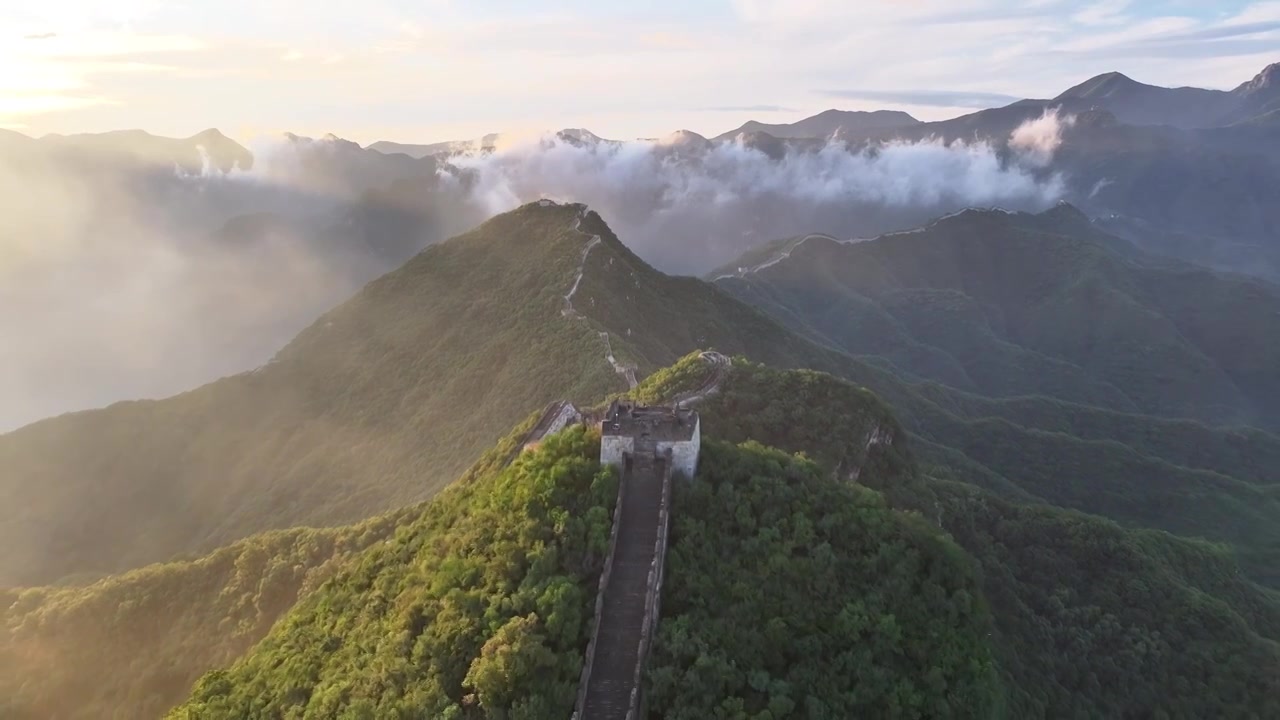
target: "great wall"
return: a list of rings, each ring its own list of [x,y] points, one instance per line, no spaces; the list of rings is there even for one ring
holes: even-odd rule
[[[573,718],[577,720],[638,720],[644,705],[641,689],[644,666],[658,625],[669,528],[673,477],[693,477],[700,452],[700,417],[690,407],[718,391],[730,367],[730,359],[716,352],[702,352],[701,359],[709,366],[706,378],[694,389],[676,396],[667,406],[647,407],[616,399],[602,412],[584,412],[565,400],[549,404],[516,451],[535,448],[543,438],[573,424],[598,424],[601,432],[601,463],[617,468],[620,479],[610,535],[597,590],[590,638],[586,649]]]
[[[604,412],[584,412],[565,400],[550,403],[511,455],[535,448],[543,438],[574,424],[598,424],[601,435],[600,463],[616,468],[620,478],[609,539],[596,594],[591,628],[573,714],[573,720],[637,720],[643,713],[642,680],[644,668],[658,623],[669,527],[673,477],[692,478],[696,470],[701,444],[700,417],[690,407],[718,391],[732,362],[717,352],[703,352],[700,357],[708,366],[707,376],[696,388],[673,397],[667,406],[643,407],[624,400],[614,400]],[[587,237],[573,281],[564,298],[563,316],[573,321],[587,321],[572,303],[585,274],[588,256],[603,240],[580,229],[588,208],[581,204],[572,229]],[[622,364],[615,356],[608,332],[600,331],[608,362],[633,390],[638,384],[633,366]],[[539,205],[556,204],[543,199]]]

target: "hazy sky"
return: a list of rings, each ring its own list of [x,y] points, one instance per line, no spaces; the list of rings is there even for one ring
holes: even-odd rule
[[[656,136],[683,127],[714,135],[750,118],[784,123],[832,106],[847,109],[899,107],[928,120],[1024,97],[1049,95],[1100,72],[1119,70],[1143,82],[1231,88],[1280,58],[1280,2],[1186,0],[1140,1],[986,0],[602,0],[38,0],[6,4],[0,12],[0,125],[35,135],[139,127],[161,134],[187,136],[212,125],[240,138],[289,130],[314,136],[330,132],[365,143],[382,138],[413,142],[474,137],[485,132],[585,126],[609,138]]]

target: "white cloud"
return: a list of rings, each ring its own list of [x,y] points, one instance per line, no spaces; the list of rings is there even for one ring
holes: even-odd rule
[[[1075,22],[1087,25],[1113,25],[1122,23],[1129,19],[1125,12],[1131,4],[1130,0],[1100,0],[1085,7],[1072,15],[1071,19]]]
[[[817,229],[836,231],[875,227],[874,217],[922,218],[968,206],[1044,207],[1065,193],[1063,178],[1035,172],[1050,160],[1060,141],[1060,127],[1071,122],[1053,115],[1029,124],[1014,136],[1018,161],[1004,162],[995,148],[986,143],[894,142],[871,151],[853,152],[837,141],[813,152],[789,152],[780,161],[737,143],[718,144],[701,155],[671,154],[660,143],[638,142],[579,146],[551,137],[527,138],[505,144],[494,153],[464,156],[455,162],[475,174],[470,197],[492,214],[544,196],[584,202],[601,213],[637,253],[668,271],[704,271],[739,254],[754,242]],[[760,236],[743,238],[749,230]]]
[[[1063,130],[1074,125],[1077,119],[1073,115],[1061,116],[1056,108],[1044,110],[1042,117],[1024,122],[1013,131],[1009,140],[1010,147],[1021,154],[1025,161],[1035,167],[1048,167],[1062,142]]]
[[[1227,26],[1270,21],[1280,21],[1280,2],[1270,1],[1251,4],[1232,17],[1226,20],[1223,24]]]

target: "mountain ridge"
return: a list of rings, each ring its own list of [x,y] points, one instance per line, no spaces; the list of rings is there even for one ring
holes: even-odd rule
[[[1034,351],[1077,364],[1095,362],[1084,355],[1059,354],[1063,339],[1037,341],[1033,327],[1020,327],[1015,313],[1023,313],[1009,297],[996,297],[971,284],[979,273],[998,272],[1006,286],[1015,276],[995,270],[1017,261],[1010,259],[1033,252],[1034,246],[1054,259],[1041,261],[1062,266],[1018,280],[1026,282],[1028,295],[1020,302],[1042,303],[1117,302],[1106,295],[1117,288],[1156,312],[1157,303],[1182,317],[1177,330],[1168,330],[1168,341],[1183,349],[1188,367],[1204,366],[1205,373],[1184,386],[1189,392],[1207,382],[1218,382],[1220,389],[1203,395],[1199,417],[1210,422],[1232,422],[1232,417],[1212,408],[1216,402],[1241,408],[1251,404],[1246,398],[1265,386],[1247,392],[1235,385],[1246,377],[1230,378],[1204,364],[1206,348],[1217,347],[1214,363],[1227,362],[1251,374],[1216,346],[1186,344],[1185,336],[1201,343],[1215,343],[1214,332],[1195,319],[1194,309],[1180,304],[1171,289],[1189,281],[1204,287],[1208,298],[1235,298],[1227,301],[1245,309],[1265,297],[1280,308],[1280,291],[1268,285],[1140,258],[1135,248],[1096,229],[1082,214],[1065,204],[1039,215],[1014,214],[993,210],[965,210],[939,219],[918,229],[855,243],[823,241],[820,235],[742,273],[721,273],[716,281],[733,284],[758,278],[773,287],[769,292],[775,295],[781,287],[801,288],[817,270],[787,278],[786,269],[807,262],[836,263],[846,274],[828,282],[834,293],[842,286],[860,288],[853,294],[892,300],[891,289],[897,284],[904,293],[915,282],[920,293],[933,292],[936,302],[957,302],[947,312],[978,313],[963,322],[984,334],[994,333]],[[933,253],[948,255],[951,269],[936,268],[935,276],[920,275],[920,280],[907,280],[901,273],[934,272],[907,258]],[[1141,378],[1112,373],[1106,381],[1114,387],[1126,387],[1129,400],[1142,397],[1132,392],[1143,384]],[[904,314],[917,311],[904,307],[897,311],[884,306],[896,319],[889,324],[924,322],[928,318]],[[1150,413],[1173,388],[1151,389],[1143,406]],[[1274,427],[1276,419],[1266,420],[1263,403],[1236,421],[1259,420]],[[1072,294],[1054,298],[1032,287],[1036,281]],[[879,273],[857,269],[854,257],[867,258],[857,262],[878,264]],[[810,302],[795,295],[791,301],[793,310]],[[932,379],[956,383],[956,377],[933,374]],[[1253,315],[1265,325],[1269,321],[1264,310]],[[1099,289],[1087,290],[1088,285],[1070,287],[1070,282],[1095,284]],[[1151,338],[1167,333],[1153,324]],[[880,262],[885,257],[901,258],[894,265]],[[840,320],[834,319],[827,327],[837,333]],[[967,293],[974,293],[976,305],[968,306]],[[1085,336],[1094,330],[1087,325],[1077,329]],[[942,292],[960,293],[948,301]],[[914,302],[923,303],[928,298],[921,294]],[[819,276],[830,275],[832,271],[824,268]],[[975,262],[974,254],[988,258]],[[869,323],[875,315],[864,316]],[[869,342],[868,338],[849,342]],[[1052,377],[1063,377],[1059,370]]]
[[[11,470],[0,487],[7,508],[26,508],[23,517],[6,524],[11,550],[0,574],[0,584],[50,582],[67,573],[114,571],[221,544],[269,527],[351,521],[431,494],[464,468],[518,418],[558,397],[594,397],[622,383],[605,361],[605,344],[593,330],[560,317],[563,289],[570,285],[585,239],[572,229],[576,208],[527,208],[486,223],[469,235],[435,246],[374,283],[306,328],[263,367],[160,401],[128,402],[48,420],[0,436],[0,456]],[[545,359],[549,366],[528,376],[503,376],[503,358],[514,352],[533,352],[533,365]],[[527,303],[522,308],[498,301],[471,303],[468,287],[498,286]],[[432,372],[441,373],[468,355],[489,360],[470,360],[445,384],[426,393]],[[516,276],[515,267],[527,253],[538,253],[540,273]],[[116,470],[102,477],[76,469],[81,462],[106,462]],[[531,221],[533,243],[517,243],[524,221]],[[82,546],[78,539],[97,532],[100,542]],[[484,408],[491,410],[459,415],[461,407]],[[46,494],[41,487],[62,488],[58,494]],[[156,423],[155,432],[133,435]],[[240,459],[228,467],[227,452]],[[65,444],[75,451],[54,452]],[[120,523],[132,516],[137,526]]]
[[[963,539],[961,547],[982,561],[988,590],[1008,615],[996,648],[1018,718],[1068,705],[1092,714],[1123,697],[1113,675],[1091,669],[1087,653],[1019,669],[1017,657],[1047,657],[1041,637],[1084,637],[1090,649],[1106,647],[1114,637],[1079,618],[1120,612],[1133,589],[1113,567],[1100,568],[1107,586],[1097,593],[1057,597],[1034,571],[1036,552],[1052,546],[1057,570],[1089,586],[1075,559],[1092,557],[1099,537],[1166,597],[1149,616],[1125,611],[1121,636],[1151,643],[1153,627],[1201,642],[1192,625],[1175,622],[1204,587],[1231,600],[1214,606],[1212,621],[1232,628],[1229,643],[1180,660],[1163,650],[1152,660],[1159,673],[1137,664],[1144,699],[1158,704],[1164,671],[1213,683],[1198,696],[1209,710],[1229,691],[1230,678],[1252,678],[1271,662],[1266,595],[1249,578],[1275,583],[1277,502],[1267,467],[1280,450],[1280,438],[1111,411],[1039,397],[989,398],[894,374],[890,367],[805,339],[715,284],[662,274],[632,252],[598,214],[581,205],[533,202],[420,254],[320,318],[258,372],[222,381],[169,400],[125,405],[152,414],[140,419],[100,412],[47,421],[45,450],[0,435],[0,463],[19,468],[72,460],[61,476],[114,484],[143,475],[130,458],[170,464],[153,482],[164,488],[207,472],[208,492],[240,492],[239,507],[211,511],[220,524],[205,541],[244,536],[310,512],[341,520],[428,497],[519,421],[554,398],[594,402],[626,390],[616,364],[657,381],[681,376],[661,370],[701,347],[764,360],[778,370],[759,369],[741,358],[725,387],[702,407],[708,431],[729,441],[755,440],[811,456],[821,472],[799,462],[784,477],[854,478],[884,493],[889,501]],[[1038,217],[989,211],[958,212],[920,231],[889,238],[895,244],[942,232],[1009,227],[1034,239],[1094,231],[1078,211],[1062,205]],[[241,667],[265,667],[290,632],[322,648],[327,625],[313,609],[339,607],[385,617],[387,597],[362,594],[363,580],[344,589],[340,606],[318,597],[275,627],[278,636]],[[342,566],[343,578],[367,577],[371,588],[411,570],[405,559],[435,547],[406,520],[392,541]],[[299,703],[274,683],[246,686],[243,669],[206,675],[191,702],[212,704],[247,691],[266,702]],[[360,675],[369,657],[351,644],[340,656],[317,655],[315,688]],[[693,660],[670,635],[651,681],[667,699]],[[750,449],[711,455],[742,467],[793,467],[775,451]],[[91,542],[111,553],[128,546],[118,534],[98,533],[91,519],[83,536],[53,527],[61,542]],[[904,442],[866,462],[866,421],[887,428]],[[64,441],[69,421],[83,424],[83,437],[119,445],[116,454]],[[1216,538],[1232,545],[1166,541],[1153,527]],[[129,497],[148,497],[152,514],[171,512],[145,483]],[[712,475],[723,493],[752,473]],[[446,587],[452,574],[424,575],[421,586]],[[68,486],[67,481],[26,475],[33,487]],[[801,246],[796,259],[829,242],[816,237]],[[371,629],[367,644],[399,653]],[[511,434],[487,455],[505,458]],[[6,496],[0,507],[40,506]],[[444,444],[451,450],[444,462],[427,452]],[[433,613],[403,625],[418,633]],[[249,440],[224,433],[227,426],[244,430]],[[1097,245],[1085,258],[1116,252]],[[41,616],[22,605],[18,619]],[[736,606],[745,618],[756,612],[749,604]],[[12,557],[24,546],[6,539]],[[68,459],[67,446],[89,455]],[[127,517],[110,505],[93,509]],[[443,513],[435,502],[414,507]],[[912,448],[913,462],[896,449]]]
[[[915,125],[921,122],[905,112],[893,110],[851,111],[830,109],[790,124],[773,124],[750,120],[738,128],[715,136],[714,141],[731,140],[744,133],[762,132],[780,139],[795,138],[812,138],[827,139],[837,135],[860,135],[867,132]]]
[[[7,583],[30,584],[82,572],[110,572],[217,545],[282,524],[343,522],[429,496],[519,418],[557,398],[590,399],[627,387],[617,368],[647,376],[701,346],[753,357],[774,366],[822,369],[871,387],[894,403],[911,429],[944,446],[965,446],[998,475],[1010,470],[974,441],[973,421],[1006,411],[952,389],[924,392],[923,376],[897,375],[861,348],[859,361],[838,350],[840,343],[787,330],[795,317],[768,317],[777,307],[699,280],[662,275],[629,250],[594,211],[548,202],[526,205],[450,242],[435,245],[320,318],[258,371],[228,378],[164,401],[133,402],[45,421],[0,437],[0,459],[14,471],[5,478],[3,507],[28,507],[26,519],[9,527]],[[1076,409],[1041,398],[1016,418],[1041,417],[1057,430]],[[1070,437],[1048,436],[1058,454],[1082,457],[1096,450]],[[1079,372],[1075,388],[1091,387],[1119,401],[1112,410],[1133,412],[1125,397]],[[112,496],[147,499],[136,526],[122,527],[120,520],[138,511],[112,505]],[[186,518],[163,509],[194,506],[218,505],[217,520]],[[1073,223],[1080,219],[1064,209],[1036,222]],[[565,316],[565,294],[578,282],[571,301],[577,317]],[[1008,426],[1001,436],[1034,439],[1024,429]],[[50,551],[62,554],[62,566],[42,560]],[[1225,436],[1212,441],[1226,459]],[[1192,473],[1182,478],[1188,487],[1202,481]],[[972,213],[945,222],[969,223]],[[947,407],[967,408],[965,416],[952,414]],[[601,244],[585,254],[593,235]],[[1236,473],[1228,463],[1208,466]],[[113,467],[109,475],[87,469]]]

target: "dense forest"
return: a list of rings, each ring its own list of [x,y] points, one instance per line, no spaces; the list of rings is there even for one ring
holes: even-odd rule
[[[0,718],[22,720],[159,717],[188,696],[193,683],[207,671],[230,664],[261,640],[280,618],[368,548],[390,539],[400,527],[428,512],[429,503],[409,506],[348,527],[272,531],[254,536],[201,557],[156,564],[88,585],[0,590]],[[504,465],[519,451],[521,440],[537,418],[531,415],[487,452],[444,492],[443,502]]]
[[[955,482],[948,467],[916,463],[913,438],[901,438],[872,461],[908,470],[860,473],[859,482],[880,491],[892,507],[913,511],[944,529],[978,566],[982,600],[990,605],[994,625],[993,651],[1007,698],[1008,717],[1143,716],[1178,718],[1227,717],[1271,717],[1280,711],[1280,593],[1258,586],[1240,573],[1237,556],[1244,551],[1149,530],[1127,529],[1107,520],[1038,503],[1014,503],[972,485]],[[726,388],[700,408],[706,434],[732,441],[752,439],[815,458],[836,478],[845,459],[866,445],[867,425],[837,421],[816,432],[814,418],[848,416],[848,408],[865,407],[865,390],[821,373],[773,370],[738,357]],[[750,407],[768,408],[768,412],[749,412]]]
[[[705,444],[696,480],[677,487],[662,621],[647,672],[647,699],[652,717],[682,720],[716,717],[761,720],[790,717],[834,720],[857,717],[931,718],[990,718],[1003,702],[988,642],[990,618],[965,554],[920,517],[892,510],[878,493],[858,485],[834,481],[816,463],[753,443],[738,447],[711,441]]]
[[[922,519],[892,510],[873,490],[833,481],[814,462],[757,445],[739,447],[711,442],[695,482],[679,491],[682,512],[673,535],[667,596],[672,598],[652,666],[652,711],[661,717],[844,717],[876,707],[899,708],[901,717],[986,717],[1001,695],[986,638],[990,622],[965,556]],[[572,708],[600,562],[607,538],[617,479],[597,465],[598,436],[578,426],[550,438],[503,470],[492,471],[428,505],[423,517],[401,525],[388,542],[366,551],[309,596],[245,658],[200,680],[188,702],[170,714],[173,718],[366,717],[552,718],[566,716]],[[750,592],[760,574],[783,573],[771,593]],[[929,672],[914,672],[926,660]]]
[[[773,370],[738,357],[725,387],[701,407],[707,439],[698,477],[678,488],[661,627],[645,682],[653,717],[849,717],[890,707],[894,717],[1046,717],[1152,713],[1153,717],[1268,717],[1280,696],[1280,595],[1242,577],[1231,549],[1038,504],[1017,503],[949,478],[947,468],[917,461],[912,438],[879,400],[863,389],[823,373]],[[438,708],[455,707],[462,717],[494,717],[468,679],[474,659],[514,615],[503,614],[462,647],[464,660],[413,654],[420,666],[452,668],[444,676],[397,665],[437,631],[438,614],[408,628],[387,616],[457,592],[456,584],[489,576],[497,559],[471,542],[473,575],[440,572],[451,564],[422,553],[456,548],[451,534],[479,532],[470,523],[479,495],[464,489],[427,506],[462,519],[414,526],[431,537],[408,564],[435,573],[414,583],[390,563],[359,559],[349,580],[340,576],[307,599],[247,658],[204,679],[177,717],[257,717],[284,702],[278,694],[293,679],[302,686],[293,697],[315,717],[337,717],[315,697],[359,699],[352,707],[382,708],[407,686],[431,688]],[[654,400],[697,385],[706,372],[691,355],[638,387],[636,395]],[[573,654],[560,644],[508,667],[512,674],[536,667],[563,679],[558,703],[572,703]],[[533,458],[570,449],[560,437],[505,471],[468,483],[478,493],[542,466]],[[386,680],[375,697],[361,696],[364,681],[339,681],[340,673],[366,675],[349,659],[358,647],[373,655]],[[306,658],[327,642],[334,652],[308,665],[289,665],[290,652]],[[558,701],[530,685],[523,697],[545,709]],[[590,466],[594,450],[579,429],[574,451]],[[336,639],[326,628],[353,628],[369,641]],[[367,617],[371,591],[384,598],[376,617]],[[506,590],[525,588],[530,581],[507,576]],[[507,522],[495,515],[475,515],[497,529]],[[519,504],[500,506],[500,512],[528,513]],[[715,440],[752,441],[738,448]]]
[[[356,553],[391,536],[408,513],[393,513],[355,526],[333,529],[297,529],[274,531],[249,538],[195,560],[156,564],[84,587],[38,588],[0,592],[0,717],[10,720],[125,718],[158,718],[188,693],[194,681],[206,670],[230,664],[263,637],[278,618],[321,585]]]
[[[599,436],[579,426],[546,439],[537,451],[521,455],[508,467],[487,472],[424,507],[421,517],[400,525],[390,540],[365,552],[298,605],[253,651],[227,669],[210,672],[197,683],[190,700],[169,716],[194,719],[319,718],[464,717],[526,719],[568,716],[573,707],[597,579],[608,542],[611,512],[617,491],[617,475],[598,464]]]

